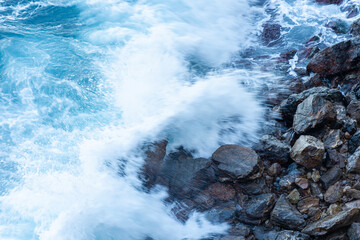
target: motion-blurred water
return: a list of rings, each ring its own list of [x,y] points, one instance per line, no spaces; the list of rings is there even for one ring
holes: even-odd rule
[[[226,231],[226,224],[212,225],[196,212],[185,225],[177,221],[164,201],[166,190],[150,193],[141,192],[137,173],[143,162],[138,147],[142,142],[169,139],[169,150],[180,145],[193,150],[195,155],[207,157],[222,143],[249,144],[256,140],[258,130],[263,124],[264,107],[255,90],[263,84],[277,84],[278,74],[262,70],[262,62],[255,56],[274,56],[283,51],[300,47],[313,35],[322,33],[321,40],[325,47],[344,38],[323,25],[334,17],[346,20],[346,13],[337,5],[321,6],[310,0],[211,0],[168,0],[164,1],[140,0],[1,0],[0,5],[0,231],[0,239],[42,240],[139,239],[199,239],[213,233]],[[271,47],[262,45],[259,36],[262,24],[269,20],[283,25],[281,42]],[[125,176],[119,176],[118,159],[126,159]],[[235,64],[245,59],[253,66],[244,68]]]

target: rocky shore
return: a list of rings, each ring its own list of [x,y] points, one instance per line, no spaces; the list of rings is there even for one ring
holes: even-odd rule
[[[228,240],[273,239],[281,240],[290,239],[346,239],[353,240],[360,239],[360,20],[356,20],[350,28],[351,38],[330,47],[314,52],[314,45],[307,49],[306,57],[311,59],[306,69],[294,69],[298,76],[290,81],[291,95],[279,95],[277,99],[269,101],[272,111],[282,117],[276,121],[280,127],[263,136],[253,148],[236,145],[224,145],[217,149],[210,159],[200,158],[194,159],[190,153],[184,149],[166,155],[166,141],[160,142],[147,146],[146,161],[141,176],[144,181],[144,188],[149,189],[158,184],[169,188],[169,201],[178,203],[173,210],[178,219],[184,222],[193,210],[204,212],[209,220],[216,223],[227,222],[231,227],[227,236],[214,236],[208,239]],[[280,62],[288,61],[295,56],[296,49],[280,55]],[[263,38],[277,36],[278,26],[264,26],[274,32],[263,34]],[[316,41],[316,37],[309,41]]]

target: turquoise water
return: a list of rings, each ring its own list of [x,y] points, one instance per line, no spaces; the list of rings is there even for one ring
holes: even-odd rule
[[[281,76],[261,69],[262,61],[251,58],[257,55],[275,56],[285,50],[299,47],[310,37],[321,32],[323,44],[328,45],[344,38],[323,27],[324,22],[335,17],[348,21],[339,6],[319,6],[309,1],[293,1],[185,0],[152,1],[96,0],[56,0],[22,1],[2,0],[0,4],[0,239],[82,240],[101,239],[198,239],[212,233],[226,231],[226,225],[210,225],[201,214],[196,214],[185,224],[178,222],[163,202],[167,190],[149,194],[141,191],[137,173],[142,163],[137,147],[144,142],[168,138],[170,143],[169,149],[181,145],[194,150],[195,155],[207,157],[222,143],[237,143],[246,144],[256,140],[258,130],[263,124],[264,107],[255,91],[265,82],[273,86]],[[258,40],[261,26],[268,18],[283,25],[283,42],[273,47],[264,47]],[[241,56],[253,62],[251,69],[227,67],[229,62],[241,60]],[[119,159],[126,159],[125,176],[118,176]],[[253,49],[249,57],[241,53]]]

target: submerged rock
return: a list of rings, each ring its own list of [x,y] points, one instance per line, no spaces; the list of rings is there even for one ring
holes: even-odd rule
[[[309,169],[311,169],[317,166],[322,162],[325,151],[324,144],[318,139],[312,136],[302,135],[295,143],[291,150],[291,158],[297,163]]]
[[[302,231],[304,233],[314,236],[322,236],[328,233],[338,229],[349,225],[353,223],[356,219],[359,214],[359,209],[354,208],[349,210],[343,211],[335,215],[326,217],[314,223],[311,223],[305,227]]]
[[[218,165],[218,169],[227,177],[234,179],[240,179],[245,178],[252,174],[258,169],[259,161],[260,161],[259,157],[254,150],[250,149],[251,148],[244,147],[237,145],[223,145],[214,152],[212,156],[213,161]]]
[[[330,123],[336,119],[336,112],[333,105],[330,101],[325,100],[325,99],[318,95],[311,95],[298,105],[294,118],[293,127],[296,133],[301,134],[308,132],[310,130],[320,126],[325,123]]]
[[[281,25],[273,23],[266,23],[263,27],[263,31],[261,35],[261,37],[262,41],[266,44],[268,44],[274,41],[279,39],[281,35]]]
[[[271,222],[276,225],[277,225],[286,229],[295,230],[301,230],[304,226],[305,225],[305,221],[303,217],[297,209],[282,195],[276,203],[274,208],[271,214]]]

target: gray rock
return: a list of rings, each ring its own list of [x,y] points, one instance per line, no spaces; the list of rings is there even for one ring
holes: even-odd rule
[[[342,187],[341,186],[340,182],[338,182],[328,188],[324,195],[324,200],[329,203],[334,203],[339,201],[343,195]]]
[[[310,236],[306,234],[295,231],[284,230],[284,231],[279,232],[277,235],[276,240],[310,240]]]
[[[349,141],[348,143],[349,147],[349,151],[350,153],[354,153],[360,145],[360,130],[356,131]]]
[[[282,195],[276,203],[274,208],[271,214],[271,222],[276,225],[277,225],[286,229],[295,230],[300,230],[304,227],[305,223],[305,221],[303,217],[297,209],[286,199],[284,195]]]
[[[341,102],[345,99],[343,95],[340,91],[336,89],[332,89],[325,87],[315,87],[310,89],[309,89],[302,92],[298,94],[293,94],[291,95],[285,100],[280,104],[280,111],[282,115],[284,120],[286,121],[288,125],[292,125],[294,115],[297,109],[297,106],[307,98],[311,95],[315,94],[320,96],[333,103],[336,102]]]
[[[356,19],[358,20],[354,21],[352,25],[351,24],[350,33],[353,34],[351,35],[355,37],[356,36],[360,36],[360,19]]]
[[[318,139],[312,136],[304,135],[302,135],[295,143],[291,150],[291,152],[290,157],[297,163],[309,169],[311,169],[317,166],[322,162],[325,151],[324,144]]]
[[[260,224],[267,219],[273,206],[274,206],[275,200],[274,194],[264,194],[252,197],[245,205],[244,208],[245,212],[239,214],[239,220],[242,222],[256,225]]]
[[[324,142],[325,148],[328,149],[335,149],[339,147],[343,144],[342,138],[342,134],[341,130],[337,129],[331,129],[329,133]]]
[[[311,189],[311,193],[316,196],[320,199],[323,199],[324,196],[323,195],[322,190],[317,183],[315,183],[311,182],[310,185]]]
[[[253,181],[241,183],[238,183],[237,186],[241,188],[244,193],[248,195],[257,195],[270,192],[268,186],[265,181],[265,180],[261,178]]]
[[[294,118],[293,127],[296,133],[301,134],[305,133],[322,125],[325,123],[333,122],[336,118],[336,112],[333,105],[330,101],[325,100],[325,99],[318,95],[311,95],[298,105]]]
[[[324,174],[323,175],[320,179],[324,185],[326,189],[331,185],[335,183],[339,180],[340,180],[343,174],[342,170],[341,169],[338,165],[336,165],[334,166]]]
[[[354,119],[358,122],[360,122],[360,101],[356,100],[352,100],[348,106],[347,107],[347,113],[350,117]]]
[[[348,161],[346,165],[346,169],[348,172],[359,173],[360,173],[360,146],[348,159]]]
[[[259,154],[262,159],[266,159],[272,161],[272,162],[287,163],[290,157],[290,152],[291,146],[286,143],[282,141],[279,140],[273,136],[269,135],[265,135],[260,139],[258,144],[255,146],[254,150]]]
[[[208,220],[212,223],[216,224],[225,222],[230,221],[235,217],[236,209],[236,204],[232,202],[229,202],[229,203],[218,206],[213,208],[205,214],[206,219]]]
[[[350,188],[346,188],[345,191],[345,195],[353,199],[360,199],[360,191],[356,189]]]
[[[269,175],[274,177],[279,175],[281,172],[281,165],[279,163],[275,163],[273,164],[269,167],[268,172]]]
[[[250,149],[251,148],[244,147],[237,145],[223,145],[214,152],[212,156],[213,161],[218,165],[218,169],[227,177],[235,179],[239,179],[246,178],[257,170],[259,169],[259,161],[260,161],[259,157],[254,150]]]
[[[347,234],[349,238],[349,240],[360,240],[360,223],[354,222],[354,224],[353,222],[347,232]]]
[[[343,227],[348,226],[354,222],[359,214],[359,209],[357,209],[353,208],[353,209],[343,211],[335,215],[326,217],[316,222],[312,223],[311,223],[305,227],[302,231],[304,233],[314,236],[322,236],[328,233]]]

